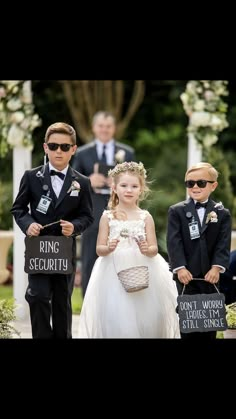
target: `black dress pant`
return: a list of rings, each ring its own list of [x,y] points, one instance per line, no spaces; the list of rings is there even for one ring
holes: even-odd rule
[[[45,275],[41,274],[30,274],[28,276],[29,284],[27,288],[25,296],[26,300],[29,304],[32,332],[32,337],[35,338],[49,339],[54,338],[72,338],[72,313],[71,298],[73,290],[74,280],[74,274],[70,275],[54,274]]]

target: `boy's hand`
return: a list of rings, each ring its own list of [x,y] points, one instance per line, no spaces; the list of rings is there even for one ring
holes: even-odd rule
[[[182,268],[177,271],[178,280],[185,285],[187,285],[192,279],[192,275],[186,268]]]
[[[210,283],[214,284],[218,282],[220,278],[220,272],[221,268],[217,266],[213,266],[207,273],[205,276],[205,280]]]
[[[60,220],[60,225],[62,229],[62,234],[65,236],[71,236],[73,234],[74,230],[74,226],[71,222],[63,220]]]
[[[38,236],[40,234],[40,230],[44,227],[40,224],[35,222],[31,224],[30,225],[27,230],[26,233],[29,236]]]

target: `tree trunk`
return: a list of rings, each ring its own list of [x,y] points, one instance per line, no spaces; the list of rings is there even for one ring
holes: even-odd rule
[[[75,128],[81,140],[86,143],[90,141],[92,137],[92,132],[91,128],[93,115],[99,111],[107,111],[113,113],[116,119],[117,129],[116,138],[121,139],[131,120],[137,111],[144,98],[145,90],[145,84],[143,80],[135,80],[133,90],[132,96],[128,105],[125,115],[122,114],[125,97],[125,84],[123,80],[62,80],[60,82],[69,108],[71,113]]]

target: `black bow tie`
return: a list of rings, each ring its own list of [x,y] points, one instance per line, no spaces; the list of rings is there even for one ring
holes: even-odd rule
[[[56,175],[62,179],[63,181],[65,177],[65,176],[66,175],[61,172],[56,171],[54,170],[50,170],[50,176],[55,176]]]
[[[196,202],[195,207],[197,209],[202,208],[200,207],[206,208],[207,204],[207,202],[203,203],[199,202]]]

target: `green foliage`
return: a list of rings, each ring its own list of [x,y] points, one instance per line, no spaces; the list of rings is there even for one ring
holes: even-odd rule
[[[82,306],[83,300],[82,292],[82,288],[80,287],[74,287],[74,288],[72,296],[72,308],[73,314],[80,314]]]
[[[219,173],[218,182],[218,186],[212,195],[212,198],[217,201],[222,201],[223,205],[230,210],[231,214],[233,214],[234,208],[234,197],[230,180],[230,171],[228,163],[224,158],[222,151],[216,147],[212,147],[209,151],[207,158],[207,162],[208,161],[216,168]]]
[[[14,312],[15,308],[15,305],[14,300],[10,299],[11,300],[0,300],[0,338],[5,339],[14,337],[13,336],[13,334],[15,334],[19,335],[19,333],[10,323],[16,319]]]
[[[167,213],[169,206],[177,202],[185,199],[186,191],[184,184],[184,175],[186,171],[187,147],[187,143],[185,139],[184,128],[177,124],[170,124],[165,134],[161,137],[160,143],[157,129],[153,134],[149,133],[149,147],[143,147],[142,154],[142,160],[148,172],[148,180],[151,182],[149,186],[152,191],[146,201],[142,203],[142,207],[148,209],[152,215],[154,219],[160,252],[165,256],[166,252],[166,239]],[[142,141],[142,134],[146,134],[144,130],[138,132],[137,139],[140,145]],[[165,142],[165,146],[159,144]]]
[[[10,209],[12,205],[12,193],[13,195],[12,188],[12,182],[0,182],[0,193],[1,197],[0,204],[0,229],[3,230],[8,230],[13,228],[13,220],[11,212],[10,214]]]
[[[233,328],[236,329],[236,304],[235,302],[231,304],[226,306],[226,317],[227,323],[229,328]]]

